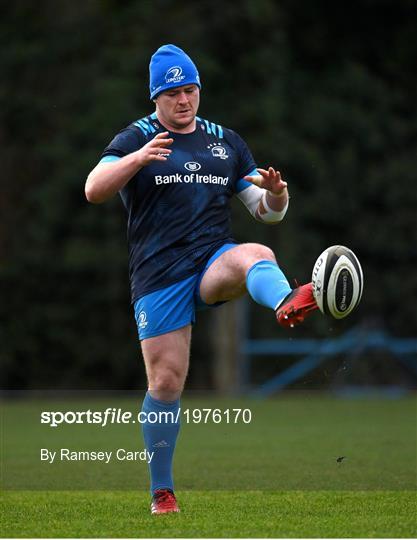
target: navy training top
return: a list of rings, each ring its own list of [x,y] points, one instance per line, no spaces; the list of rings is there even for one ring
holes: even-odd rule
[[[119,192],[128,216],[127,232],[129,253],[129,269],[132,303],[146,294],[170,285],[200,271],[210,256],[224,243],[232,241],[230,227],[231,223],[230,200],[233,195],[252,185],[242,178],[257,168],[247,144],[233,131],[197,117],[196,130],[188,134],[169,132],[169,137],[173,138],[172,152],[166,161],[155,161],[139,170]],[[100,162],[114,161],[141,148],[157,134],[168,130],[159,123],[154,113],[131,124],[120,132],[105,149]]]

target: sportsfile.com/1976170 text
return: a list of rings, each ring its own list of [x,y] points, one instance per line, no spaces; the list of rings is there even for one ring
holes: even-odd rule
[[[219,424],[223,423],[232,424],[242,423],[247,424],[251,423],[252,419],[252,413],[251,409],[245,408],[228,408],[224,409],[216,408],[189,408],[183,409],[179,408],[175,414],[169,411],[150,412],[148,413],[142,411],[135,413],[117,408],[110,407],[100,411],[93,411],[89,409],[85,411],[42,411],[40,415],[40,422],[51,427],[57,427],[63,424],[95,424],[101,427],[113,424],[150,423],[150,424],[165,423],[169,424],[173,423],[177,423],[181,420],[187,423],[198,424],[205,424],[210,423]]]

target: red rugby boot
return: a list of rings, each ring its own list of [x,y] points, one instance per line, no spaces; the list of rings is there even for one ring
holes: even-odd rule
[[[291,293],[286,297],[276,311],[277,320],[280,325],[287,328],[291,328],[303,322],[305,318],[318,308],[318,307],[313,295],[312,283],[311,282],[293,289]]]
[[[162,514],[174,512],[180,512],[176,499],[175,495],[171,489],[159,489],[154,492],[151,504],[151,514]]]

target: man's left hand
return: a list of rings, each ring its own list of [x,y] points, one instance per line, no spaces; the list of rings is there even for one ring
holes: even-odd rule
[[[280,196],[286,193],[287,183],[282,180],[280,172],[275,170],[273,167],[269,167],[268,170],[258,168],[259,175],[251,176],[245,176],[244,179],[255,185],[268,191],[272,194],[276,196]]]

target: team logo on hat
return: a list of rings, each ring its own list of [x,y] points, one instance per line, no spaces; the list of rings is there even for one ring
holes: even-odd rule
[[[167,84],[172,83],[176,83],[182,81],[185,77],[185,75],[182,75],[182,68],[179,66],[174,66],[169,69],[168,70],[165,75],[165,81]]]

